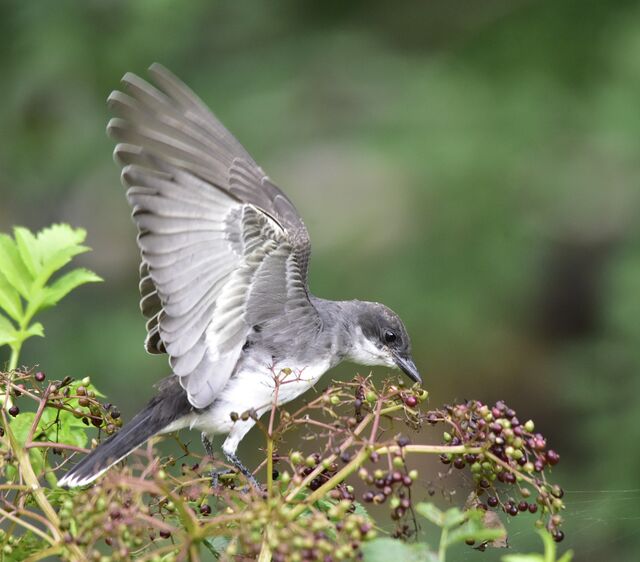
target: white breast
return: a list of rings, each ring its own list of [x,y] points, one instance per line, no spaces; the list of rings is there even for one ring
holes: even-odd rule
[[[277,404],[282,405],[296,398],[314,386],[325,372],[332,366],[328,357],[312,365],[294,365],[283,362],[279,365],[271,366],[266,362],[242,358],[236,371],[212,406],[208,411],[192,416],[190,426],[211,434],[229,433],[233,425],[231,418],[232,411],[238,414],[253,409],[261,416],[271,409],[274,402],[277,388]]]

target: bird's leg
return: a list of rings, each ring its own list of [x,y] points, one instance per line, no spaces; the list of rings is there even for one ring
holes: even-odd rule
[[[237,421],[232,428],[222,446],[222,450],[230,464],[231,464],[241,473],[247,478],[251,486],[256,490],[260,492],[264,492],[264,489],[249,470],[248,470],[236,455],[236,451],[239,443],[242,439],[255,423],[252,419],[244,421]]]
[[[220,475],[228,474],[231,470],[217,470],[213,467],[210,473],[211,483],[212,488],[216,489],[219,483],[219,479]],[[212,442],[204,431],[201,435],[203,446],[208,456],[212,461],[214,458]]]
[[[231,453],[225,452],[225,455],[230,464],[231,464],[236,468],[246,477],[253,488],[259,492],[263,492],[264,490],[263,486],[259,483],[250,470],[245,467],[244,465],[236,455]]]

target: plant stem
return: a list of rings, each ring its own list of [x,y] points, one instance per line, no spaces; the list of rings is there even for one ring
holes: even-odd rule
[[[12,450],[18,462],[21,475],[25,483],[30,489],[33,497],[47,519],[50,523],[49,527],[56,542],[62,543],[62,534],[59,529],[60,522],[57,514],[47,499],[30,462],[28,452],[18,443],[7,419],[4,411],[1,411],[2,415],[5,432],[10,444]],[[73,553],[77,560],[83,560],[83,554],[76,545],[70,544],[66,547]]]
[[[267,437],[267,489],[268,497],[271,498],[273,491],[273,453],[274,447],[273,438],[270,433]]]
[[[396,445],[385,446],[375,449],[377,453],[382,454],[398,452],[402,450],[408,453],[439,454],[468,454],[478,454],[486,451],[481,447],[470,447],[463,445],[451,446],[453,445],[407,445],[401,448],[400,446]]]
[[[448,530],[447,526],[442,528],[438,552],[438,562],[446,562],[446,548],[448,536]]]
[[[22,340],[18,342],[14,343],[10,345],[11,351],[10,359],[8,369],[10,372],[15,370],[17,368],[19,356],[22,344]]]
[[[11,513],[4,510],[5,509],[0,508],[0,515],[10,520],[19,525],[38,536],[47,542],[51,545],[55,545],[54,540],[48,535],[42,531],[38,528],[32,525],[23,519],[17,517]]]
[[[268,538],[269,526],[265,530],[262,544],[261,548],[257,562],[271,562],[272,558],[272,553],[269,545]]]

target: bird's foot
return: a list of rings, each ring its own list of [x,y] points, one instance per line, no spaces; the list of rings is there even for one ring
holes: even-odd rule
[[[225,476],[231,475],[235,474],[233,470],[229,469],[224,469],[220,470],[212,469],[210,474],[211,480],[211,488],[215,489],[224,484],[220,482],[221,479],[226,480]]]

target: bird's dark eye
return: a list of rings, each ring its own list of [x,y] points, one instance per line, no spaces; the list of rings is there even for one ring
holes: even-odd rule
[[[390,330],[386,330],[384,334],[384,336],[385,342],[389,344],[395,342],[397,338],[397,336],[394,332]]]

